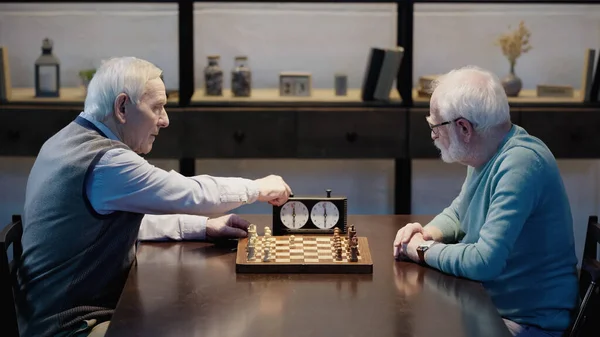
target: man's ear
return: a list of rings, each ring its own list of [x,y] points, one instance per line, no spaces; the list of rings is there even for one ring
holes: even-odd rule
[[[116,119],[118,123],[123,124],[126,122],[126,107],[128,100],[128,98],[126,94],[122,93],[116,97],[113,110],[114,110],[114,114]]]
[[[474,130],[472,125],[468,120],[460,118],[457,122],[458,130],[460,134],[463,138],[467,144],[474,135]]]

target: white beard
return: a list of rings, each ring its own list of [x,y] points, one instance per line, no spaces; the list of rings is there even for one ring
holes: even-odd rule
[[[460,143],[457,135],[453,132],[449,132],[449,139],[450,137],[449,145],[447,149],[443,149],[437,142],[438,141],[434,142],[435,146],[440,150],[441,154],[441,158],[445,163],[464,162],[468,158],[469,152],[465,144]]]

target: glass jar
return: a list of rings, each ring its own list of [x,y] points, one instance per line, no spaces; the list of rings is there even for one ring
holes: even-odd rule
[[[205,85],[204,90],[206,96],[222,96],[223,80],[223,72],[219,64],[220,56],[216,55],[209,55],[208,58],[208,64],[204,70]]]
[[[247,64],[247,60],[248,60],[246,56],[236,56],[235,59],[235,66],[232,71],[231,84],[231,88],[233,96],[238,97],[249,97],[251,92],[251,71]]]

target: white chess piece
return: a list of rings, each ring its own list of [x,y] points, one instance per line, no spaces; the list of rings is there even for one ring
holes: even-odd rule
[[[264,250],[264,254],[263,260],[264,262],[268,262],[270,259],[270,249],[268,244],[266,244]]]

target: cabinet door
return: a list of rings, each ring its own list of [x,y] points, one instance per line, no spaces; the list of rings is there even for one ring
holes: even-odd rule
[[[229,109],[221,111],[189,111],[185,117],[183,128],[185,133],[183,156],[197,158],[276,158],[295,157],[296,136],[294,127],[295,113],[291,111],[256,109],[246,109],[234,110]]]
[[[410,146],[410,154],[411,158],[438,158],[440,155],[438,150],[433,143],[431,136],[431,131],[427,122],[426,117],[429,113],[429,108],[416,108],[410,110],[409,123],[410,127],[408,129],[410,140],[409,142]]]
[[[169,119],[169,126],[160,130],[158,136],[154,142],[151,152],[144,156],[148,158],[155,158],[176,159],[180,158],[183,152],[182,143],[183,145],[183,131],[182,126],[185,120],[183,118],[186,114],[177,108],[167,108],[167,111]]]
[[[44,143],[57,132],[74,120],[80,112],[80,109],[70,108],[44,108],[43,110],[27,108],[13,108],[5,106],[1,110],[2,122],[0,125],[0,155],[7,156],[36,156]]]
[[[574,108],[570,109],[564,108],[521,108],[521,125],[525,128],[528,133],[541,139],[550,149],[556,158],[600,158],[600,137],[598,137],[600,126],[600,109],[596,108]]]
[[[333,108],[329,109],[309,109],[298,111],[298,156],[305,158],[403,158],[407,156],[406,115],[406,109],[398,108],[391,109],[383,108]]]

